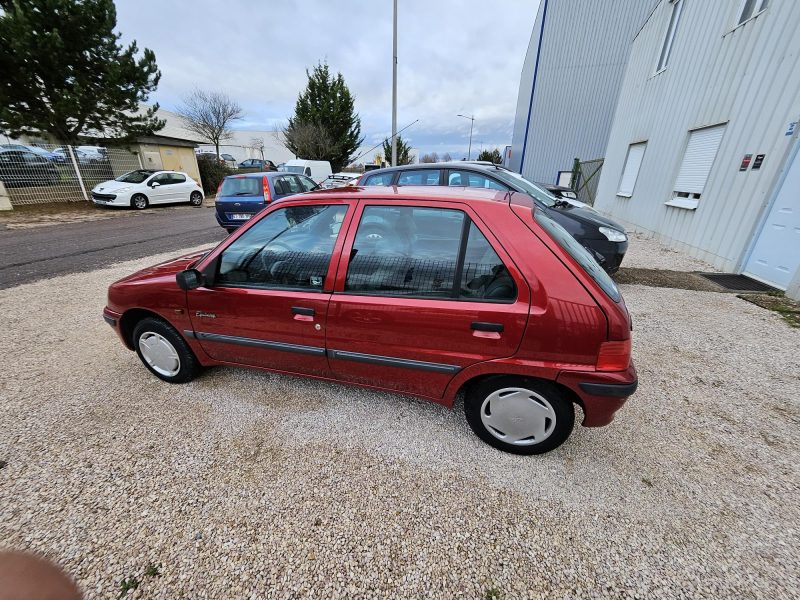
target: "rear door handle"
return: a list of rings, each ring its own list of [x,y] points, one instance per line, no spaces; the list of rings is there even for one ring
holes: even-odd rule
[[[504,331],[504,327],[502,323],[480,322],[472,322],[471,329],[477,331],[492,332],[501,333]]]

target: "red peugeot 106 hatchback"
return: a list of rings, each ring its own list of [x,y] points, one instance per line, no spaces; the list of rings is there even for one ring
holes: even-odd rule
[[[314,191],[274,203],[211,251],[183,257],[141,271],[110,285],[104,318],[154,375],[168,382],[185,383],[211,364],[245,366],[350,383],[419,396],[450,406],[463,390],[466,419],[479,438],[503,451],[536,455],[556,448],[572,433],[575,403],[583,408],[583,426],[606,426],[638,385],[631,357],[630,318],[616,285],[583,247],[524,194],[472,188],[372,187]]]

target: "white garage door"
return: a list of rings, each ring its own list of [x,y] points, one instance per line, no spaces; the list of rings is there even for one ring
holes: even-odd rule
[[[757,279],[781,289],[786,289],[800,265],[800,153],[795,149],[793,158],[774,203],[769,213],[746,265],[745,273]]]

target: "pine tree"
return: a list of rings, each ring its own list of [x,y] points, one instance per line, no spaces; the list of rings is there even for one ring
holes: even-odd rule
[[[410,145],[398,134],[396,138],[397,142],[397,166],[411,164],[414,162],[415,156],[410,154]],[[392,144],[390,139],[385,139],[383,143],[383,152],[387,159],[387,163],[391,163],[392,151]]]
[[[349,163],[351,157],[362,143],[360,118],[354,110],[354,99],[347,86],[341,73],[332,76],[327,63],[319,63],[310,73],[306,71],[308,82],[305,90],[300,94],[296,103],[294,115],[289,121],[284,133],[286,140],[286,147],[300,158],[312,160],[326,160],[330,162],[334,172],[338,171]]]
[[[156,88],[160,77],[154,53],[146,48],[140,58],[135,40],[125,49],[119,44],[120,34],[114,32],[116,25],[116,12],[113,0],[0,0],[0,127],[10,136],[48,132],[64,143],[76,143],[79,137],[111,137],[124,140],[150,134],[164,126],[164,122],[155,117],[157,105],[140,112],[140,106]]]
[[[491,162],[495,164],[499,164],[502,162],[502,158],[499,149],[496,148],[492,150],[483,150],[478,156],[477,161],[487,161]]]

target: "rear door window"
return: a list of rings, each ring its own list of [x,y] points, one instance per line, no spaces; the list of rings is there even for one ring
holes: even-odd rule
[[[453,186],[476,187],[486,189],[493,189],[503,191],[507,191],[511,188],[481,174],[469,171],[454,170],[450,170],[448,177],[448,185]]]
[[[398,186],[418,185],[431,186],[438,186],[440,182],[440,177],[441,171],[437,169],[426,169],[422,170],[409,170],[401,171],[397,183]]]
[[[170,175],[170,179],[171,183],[175,184],[179,184],[187,182],[186,181],[186,177],[183,175],[179,173],[171,173]]]
[[[492,302],[513,302],[517,295],[517,288],[510,274],[487,239],[462,210],[412,206],[367,206],[363,211],[354,242],[345,282],[345,292],[355,294],[425,298],[458,299]]]

